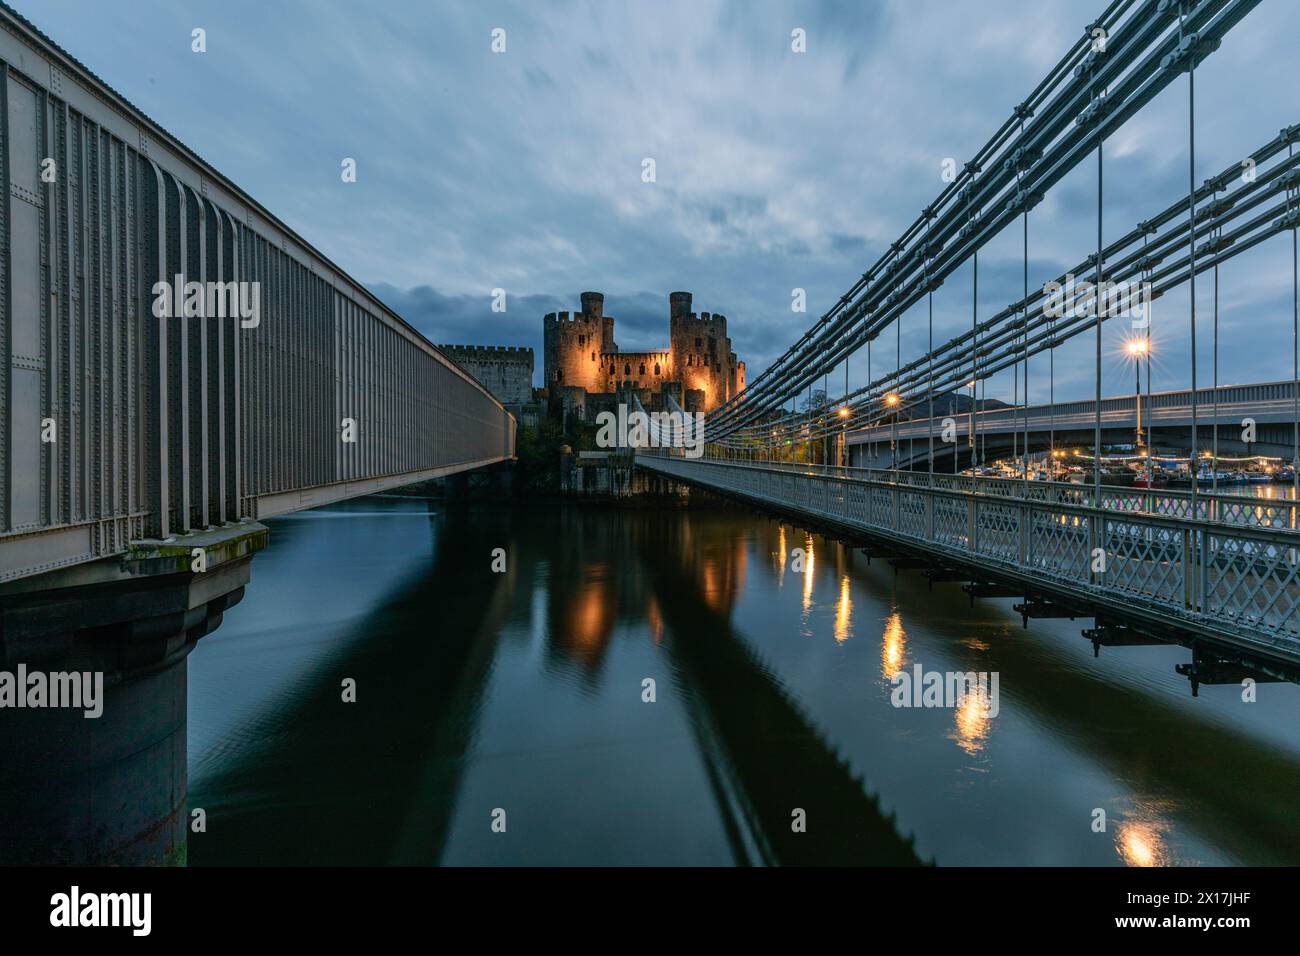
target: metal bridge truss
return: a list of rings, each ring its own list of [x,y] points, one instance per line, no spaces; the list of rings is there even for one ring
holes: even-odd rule
[[[486,389],[289,228],[8,8],[0,6],[0,181],[0,238],[0,582],[123,552],[132,543],[318,505],[513,456],[515,421]],[[259,283],[261,319],[154,316],[154,287],[181,274],[185,282]]]

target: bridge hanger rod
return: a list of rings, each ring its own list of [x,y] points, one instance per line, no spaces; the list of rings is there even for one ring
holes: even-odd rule
[[[1274,205],[1222,236],[1224,242],[1207,258],[1197,260],[1197,271],[1206,271],[1251,249],[1275,235],[1295,228],[1300,219],[1300,210],[1293,199],[1284,194],[1274,197]],[[1054,329],[1040,327],[1028,341],[1029,355],[1035,355],[1094,327],[1096,316],[1081,314]],[[1169,291],[1187,282],[1192,257],[1188,255],[1151,274],[1152,299],[1159,298]],[[987,354],[996,364],[984,367],[984,379],[988,378],[1017,361],[1014,336],[1022,322],[998,331],[1004,347],[996,352],[990,347]],[[944,376],[936,387],[941,389],[952,388],[962,380],[964,362],[951,357],[940,374]],[[850,398],[860,398],[853,410],[874,407],[880,394],[865,395],[866,391],[884,385],[883,380],[858,390]],[[1113,273],[1121,282],[1142,274],[1142,269],[1131,267],[1122,273]],[[908,385],[921,379],[921,374],[914,370],[913,374],[893,384]],[[912,408],[923,399],[923,394],[899,408]],[[768,423],[769,430],[775,425],[779,428],[782,423]],[[1203,231],[1209,231],[1214,224],[1207,224]],[[877,418],[888,417],[882,412]],[[1075,301],[1084,299],[1080,294]]]
[[[1155,281],[1153,287],[1153,294],[1161,294],[1159,290],[1164,290],[1183,281],[1186,276],[1184,269],[1187,259],[1183,258],[1175,261],[1156,272],[1152,272],[1152,280],[1161,280],[1166,277],[1171,277],[1166,282]],[[1271,216],[1277,215],[1278,209],[1270,209],[1240,228],[1222,236],[1212,245],[1217,248],[1234,245],[1243,237],[1269,220]],[[1236,217],[1247,208],[1255,208],[1266,196],[1262,196],[1224,213],[1215,220],[1208,220],[1198,233],[1207,233],[1232,217]],[[895,380],[893,375],[886,375],[848,396],[852,399],[866,393],[885,388],[885,386],[910,384],[917,376]],[[1130,263],[1127,268],[1116,268],[1112,273],[1113,278],[1122,282],[1131,277],[1140,277],[1140,273],[1149,270],[1149,264],[1140,259],[1134,263]],[[1023,320],[1017,320],[1007,329],[1003,329],[995,334],[1003,341],[1009,332],[1013,333],[1023,324]],[[1088,294],[1077,290],[1073,299],[1066,299],[1078,311],[1078,302],[1087,302]],[[950,356],[945,361],[945,370],[964,363],[962,356]],[[915,371],[920,365],[919,360],[906,366],[904,371]],[[981,350],[983,354],[989,354],[990,345]],[[1069,337],[1057,335],[1056,342]],[[970,333],[963,333],[959,339],[966,339]],[[984,329],[989,329],[989,324],[985,323]],[[1205,251],[1214,251],[1207,247]]]
[[[1275,235],[1295,228],[1300,219],[1300,213],[1291,200],[1285,199],[1227,235],[1225,247],[1208,258],[1198,261],[1198,271],[1204,271],[1246,252]],[[1035,355],[1094,327],[1097,321],[1096,316],[1079,316],[1063,329],[1042,329],[1029,339],[1029,355]],[[1188,281],[1189,256],[1160,271],[1165,278],[1152,284],[1152,299],[1157,298]],[[988,378],[1018,362],[1014,340],[1011,345],[989,355],[995,364],[984,367],[984,379]],[[949,373],[935,386],[940,389],[951,389],[961,383],[964,373],[959,363],[949,362]],[[850,407],[853,413],[848,425],[861,424],[860,411],[875,410],[880,396],[874,395]],[[899,411],[917,407],[926,396],[921,395],[898,405]],[[892,414],[879,412],[871,421],[882,420]],[[1263,224],[1269,224],[1267,229],[1249,234]],[[913,376],[908,382],[916,380],[920,376]],[[1275,219],[1280,211],[1286,214]]]
[[[1293,499],[1300,500],[1300,258],[1297,253],[1297,228],[1293,226],[1292,231],[1293,261],[1293,394]],[[1290,191],[1295,203],[1296,208],[1300,208],[1300,183]],[[1294,142],[1288,145],[1288,157],[1293,155]],[[1294,208],[1291,215],[1295,215]]]
[[[1103,112],[1108,112],[1111,116],[1102,123],[1099,129],[1079,143],[1073,155],[1064,166],[1071,167],[1092,149],[1098,136],[1104,136],[1110,131],[1109,127],[1117,127],[1157,91],[1157,85],[1147,81],[1139,100],[1131,100],[1118,110],[1109,105],[1115,101],[1123,99],[1124,94],[1121,88],[1112,89],[1106,100],[1105,110],[1089,111],[1098,114],[1090,116],[1093,121]],[[997,233],[1011,216],[1020,208],[1018,204],[1008,203],[1008,209],[1000,218],[1000,222],[984,229],[962,247],[951,252],[944,250],[952,262],[950,267],[940,269],[940,279],[972,254],[974,249]],[[915,291],[912,296],[906,298],[902,287],[897,287],[889,299],[890,305],[896,305],[901,298],[902,303],[889,314],[879,317],[875,323],[864,322],[859,334],[870,336],[879,333],[879,329],[889,322],[891,317],[914,303],[920,294]],[[1156,76],[1165,75],[1158,86],[1162,87],[1172,80],[1173,67],[1181,67],[1182,61],[1171,53],[1160,57],[1161,66]],[[1204,58],[1219,43],[1212,31],[1207,31],[1204,43],[1189,53],[1192,58]],[[1240,11],[1229,11],[1232,15],[1224,14],[1218,25],[1220,33],[1243,15]],[[805,349],[801,365],[806,366],[811,357],[824,353],[824,348]],[[746,394],[751,410],[762,391],[761,387],[757,391]],[[1061,162],[1057,162],[1051,175],[1064,174]],[[797,392],[802,386],[802,382],[790,382],[787,387]],[[1032,186],[1030,192],[1031,196],[1040,190]],[[1147,59],[1148,65],[1157,58],[1153,55]],[[916,257],[910,255],[905,261],[909,262]],[[1165,46],[1156,52],[1163,55]],[[1175,38],[1171,37],[1165,42],[1173,43]],[[1040,185],[1047,184],[1046,180],[1039,180]],[[816,370],[810,370],[808,374],[816,375]],[[1088,119],[1090,115],[1086,114],[1080,119]],[[843,318],[837,327],[843,327]],[[1172,56],[1172,62],[1164,62]],[[723,421],[727,418],[724,410]],[[1204,12],[1204,4],[1200,9]],[[785,377],[790,378],[788,372]]]
[[[1266,194],[1246,201],[1248,194],[1266,192],[1266,187],[1283,188],[1294,176],[1295,161],[1289,158],[1285,163],[1257,176],[1254,182],[1239,188],[1207,206],[1207,227],[1197,230],[1199,234],[1209,233],[1211,224],[1224,222],[1267,199]],[[1129,275],[1134,264],[1148,269],[1168,257],[1165,246],[1176,246],[1188,229],[1184,222],[1157,239],[1154,244],[1136,248],[1118,260],[1111,270],[1112,281]],[[961,333],[940,348],[940,353],[963,348],[977,334],[989,332],[1000,322],[1013,317],[1046,296],[1039,289],[1026,301],[1015,303],[1001,310],[975,330]],[[1145,222],[1107,248],[1105,259],[1109,261],[1139,240],[1146,241],[1156,224],[1167,223],[1172,216],[1187,214],[1186,202],[1180,202]],[[1283,145],[1300,136],[1300,124],[1284,130],[1274,141],[1254,153],[1252,158],[1258,166],[1282,150]],[[1241,166],[1237,165],[1208,180],[1200,191],[1203,196],[1212,195],[1240,176]],[[1081,276],[1095,261],[1095,253],[1070,271]],[[888,375],[855,393],[887,384],[893,377]],[[927,361],[923,357],[903,367],[905,372],[915,369]],[[1072,306],[1089,294],[1076,290],[1074,300],[1065,300]],[[1067,277],[1063,273],[1056,280],[1063,285]],[[1289,174],[1282,182],[1274,182]],[[1225,237],[1222,242],[1232,241]]]
[[[883,271],[887,269],[898,248],[912,241],[920,230],[928,224],[928,217],[922,214],[904,232],[832,308],[825,313],[787,351],[759,376],[759,380],[777,370],[786,359],[792,356],[863,289]],[[1062,75],[1071,71],[1091,48],[1092,39],[1089,31],[1054,67],[1018,109],[1027,109],[1031,115]],[[972,163],[977,165],[1000,149],[1013,129],[1018,115],[1012,114],[978,153]],[[1133,4],[1134,0],[1116,0],[1092,26],[1097,26],[1110,32],[1121,17]],[[945,186],[931,208],[946,204],[962,189],[970,173],[964,169],[954,181]],[[1155,0],[1148,0],[1148,5],[1154,5]]]
[[[1028,203],[1036,202],[1039,193],[1058,179],[1095,145],[1095,141],[1116,129],[1170,81],[1179,61],[1159,65],[1176,51],[1176,38],[1171,36],[1143,62],[1148,75],[1143,79],[1133,79],[1134,92],[1126,99],[1122,88],[1110,91],[1105,110],[1080,118],[1095,126],[1090,132],[1072,137],[1074,144],[1064,139],[1054,150],[1054,155],[1035,163],[1027,195],[1008,203],[1003,213],[977,231],[969,230],[965,241],[943,251],[937,276],[932,274],[927,285],[940,281],[994,235]],[[821,368],[807,368],[816,355],[826,355],[824,343],[818,342],[815,348],[805,348],[798,363],[782,373],[766,387],[751,382],[750,389],[715,413],[714,420],[724,424],[740,404],[751,416],[764,393],[782,386],[791,391],[800,391],[808,376],[821,375]],[[1242,0],[1232,4],[1202,4],[1198,11],[1208,17],[1211,7],[1226,7],[1219,18],[1206,30],[1203,43],[1189,55],[1202,60],[1217,44],[1219,35],[1244,15],[1243,3],[1247,9],[1258,0]],[[905,286],[896,287],[889,300],[891,306],[873,321],[866,321],[851,339],[860,345],[863,338],[873,337],[895,316],[919,299],[922,282],[913,282],[910,297]],[[916,256],[914,251],[896,261],[914,269]],[[950,233],[958,227],[950,218],[938,231]],[[854,315],[838,320],[836,330],[855,319]],[[998,179],[1015,173],[1007,167]],[[1041,123],[1026,128],[1032,130],[1042,128]],[[1044,165],[1048,167],[1043,173],[1034,176]],[[1118,108],[1111,106],[1117,100],[1123,101]],[[986,177],[982,188],[988,188]]]
[[[1196,219],[1194,77],[1195,60],[1189,64],[1188,109],[1188,209],[1191,237],[1187,247],[1190,260],[1189,297],[1191,410],[1191,446],[1189,454],[1192,459],[1196,459],[1199,441],[1197,391],[1197,319],[1195,241]],[[1198,479],[1199,467],[1189,463],[1191,484],[1190,495],[1192,513],[1197,514]],[[1097,430],[1094,453],[1099,459],[1101,455],[1100,384],[1098,391]],[[1099,498],[1101,468],[1099,462],[1094,468]],[[1183,11],[1184,0],[1178,0],[1179,14]],[[1183,20],[1180,15],[1180,39],[1183,34]]]

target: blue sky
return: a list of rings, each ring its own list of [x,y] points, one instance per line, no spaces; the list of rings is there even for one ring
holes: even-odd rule
[[[696,309],[726,313],[733,343],[754,376],[846,289],[939,191],[942,159],[967,160],[1104,6],[1102,0],[856,3],[764,2],[334,2],[330,0],[16,0],[20,12],[370,288],[435,342],[530,345],[540,352],[542,313],[575,308],[582,289],[603,290],[623,349],[667,345],[667,292],[692,290]],[[1300,7],[1284,0],[1264,0],[1197,72],[1197,182],[1238,160],[1300,117]],[[1291,239],[1279,237],[1220,271],[1221,383],[1290,377]],[[1174,83],[1106,145],[1106,234],[1118,235],[1187,192],[1186,78]],[[1030,284],[1040,286],[1095,246],[1095,166],[1089,161],[1056,186],[1030,217]],[[1155,314],[1155,388],[1182,386],[1189,376],[1186,291],[1160,299]],[[990,314],[1019,296],[1021,263],[1018,225],[980,255],[980,312]],[[969,269],[956,273],[935,297],[937,342],[970,324]],[[1057,351],[1057,398],[1091,395],[1091,342],[1079,339]],[[1107,333],[1106,392],[1131,391],[1131,371],[1118,356],[1119,327]],[[1198,279],[1200,376],[1208,384],[1211,282]],[[924,304],[903,318],[903,362],[925,343]],[[894,361],[891,333],[875,347],[875,370]],[[1034,399],[1046,396],[1046,359],[1031,371]],[[808,315],[789,310],[794,287],[807,289]],[[342,158],[357,159],[357,183],[340,181]],[[490,312],[492,288],[507,290],[507,313]],[[807,53],[791,53],[790,32],[807,31]],[[195,26],[207,30],[207,53],[189,48]],[[506,53],[490,52],[492,29],[506,30]],[[645,157],[656,159],[656,183],[641,181]],[[851,361],[851,381],[865,379],[863,353]],[[1009,373],[988,394],[1010,399]]]

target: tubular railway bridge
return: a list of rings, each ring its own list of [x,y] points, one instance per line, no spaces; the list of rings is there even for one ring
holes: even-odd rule
[[[102,673],[105,689],[102,717],[87,721],[80,710],[6,710],[0,733],[5,772],[0,801],[6,824],[0,859],[130,863],[183,860],[186,846],[186,655],[242,596],[254,555],[269,537],[258,519],[506,461],[514,456],[516,421],[488,391],[308,242],[10,9],[0,4],[0,588],[0,655],[7,670]]]

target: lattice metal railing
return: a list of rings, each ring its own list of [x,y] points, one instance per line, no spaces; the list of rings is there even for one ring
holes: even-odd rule
[[[1127,488],[1102,485],[1100,505],[1103,510],[1196,520],[1200,522],[1300,532],[1300,501],[1289,499],[1272,499],[1201,489],[1194,497],[1189,489],[1151,489]],[[1091,484],[951,474],[846,466],[833,466],[720,459],[730,466],[755,468],[796,474],[825,476],[958,493],[1093,507],[1095,490]]]
[[[1271,525],[1255,511],[1239,510],[1222,496],[1198,501],[1196,521],[1177,495],[1103,492],[1101,507],[1093,507],[1091,488],[1030,482],[1026,496],[1014,492],[1025,483],[970,480],[927,482],[928,475],[835,468],[758,464],[652,454],[637,456],[640,466],[672,477],[914,543],[926,550],[1030,579],[1044,580],[1117,606],[1141,609],[1205,634],[1300,655],[1300,538],[1291,527]],[[1127,505],[1137,499],[1150,499],[1136,509]]]

